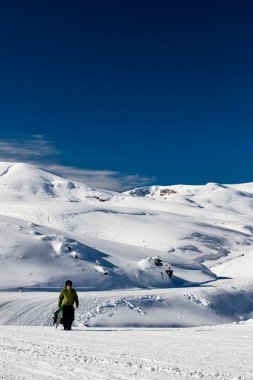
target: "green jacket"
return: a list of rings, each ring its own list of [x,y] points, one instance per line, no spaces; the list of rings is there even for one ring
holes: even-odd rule
[[[76,289],[68,289],[64,288],[61,292],[59,296],[58,305],[61,306],[73,306],[74,302],[75,302],[77,307],[79,306],[79,302],[77,294],[75,290]]]

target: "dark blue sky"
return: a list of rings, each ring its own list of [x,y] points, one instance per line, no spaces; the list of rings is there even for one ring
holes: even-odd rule
[[[36,159],[43,167],[43,161],[80,169],[114,171],[121,175],[136,174],[150,183],[161,184],[200,184],[208,182],[233,183],[253,181],[253,2],[249,0],[204,0],[125,1],[45,0],[33,1],[5,0],[0,2],[0,140],[5,148],[9,143],[10,153],[0,153],[0,159],[31,160],[31,156],[18,153],[28,142],[39,137],[50,143],[51,148],[43,158],[43,151]]]

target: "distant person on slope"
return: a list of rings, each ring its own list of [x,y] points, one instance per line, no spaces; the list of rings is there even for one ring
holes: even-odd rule
[[[63,309],[63,322],[64,330],[71,330],[71,328],[74,318],[74,306],[73,308],[74,303],[76,304],[76,308],[78,308],[79,304],[78,296],[76,292],[72,287],[72,281],[68,280],[65,283],[65,287],[61,292],[59,296],[58,307]]]

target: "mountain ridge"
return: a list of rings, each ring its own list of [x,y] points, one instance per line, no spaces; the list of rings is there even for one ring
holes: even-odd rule
[[[251,260],[253,221],[252,212],[253,198],[251,193],[243,193],[241,189],[212,183],[201,186],[180,185],[147,187],[153,191],[154,199],[147,192],[145,196],[134,196],[128,192],[120,193],[96,189],[69,180],[29,164],[0,162],[0,212],[2,227],[0,231],[0,273],[7,283],[5,268],[9,267],[10,288],[12,281],[15,286],[28,284],[32,286],[55,286],[69,276],[75,277],[79,286],[95,289],[107,289],[133,287],[176,287],[191,283],[199,284],[215,280],[216,276],[233,274],[240,277],[240,273],[235,270],[239,260],[244,272],[242,277],[250,277],[249,264]],[[146,265],[156,257],[160,257],[164,265],[163,271],[159,267]],[[63,241],[72,241],[75,247],[80,247],[66,252]],[[165,275],[165,265],[171,266],[174,271],[172,280]],[[19,252],[31,252],[30,246],[36,247],[28,260],[25,253],[15,256]],[[56,278],[49,265],[57,266],[59,264]],[[25,268],[32,263],[34,268],[27,272]],[[84,254],[92,251],[98,262],[94,261],[91,254]],[[50,233],[44,233],[45,229],[51,229]],[[161,189],[167,198],[160,194]],[[15,276],[18,270],[21,276]],[[45,259],[42,266],[41,257]]]

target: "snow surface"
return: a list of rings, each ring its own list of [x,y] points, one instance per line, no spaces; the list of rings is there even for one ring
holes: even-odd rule
[[[104,329],[76,329],[70,332],[61,331],[46,327],[3,326],[0,331],[1,367],[0,379],[8,380],[57,379],[61,380],[82,379],[166,379],[176,380],[181,379],[210,379],[225,380],[232,379],[249,380],[253,378],[252,344],[253,326],[253,320],[235,325],[229,325],[183,329]]]
[[[0,379],[40,379],[53,378],[70,379],[127,378],[150,379],[191,379],[195,378],[218,379],[253,379],[252,354],[253,282],[252,278],[253,258],[253,183],[230,185],[211,183],[201,186],[176,185],[147,187],[120,193],[91,188],[83,184],[71,181],[31,165],[20,163],[1,162],[0,167],[0,356],[1,365]],[[67,333],[52,327],[52,316],[57,307],[58,294],[66,279],[72,279],[80,297],[80,305],[75,314],[74,331]],[[174,271],[171,279],[165,272],[170,266]],[[163,265],[155,266],[155,258],[159,258]]]

